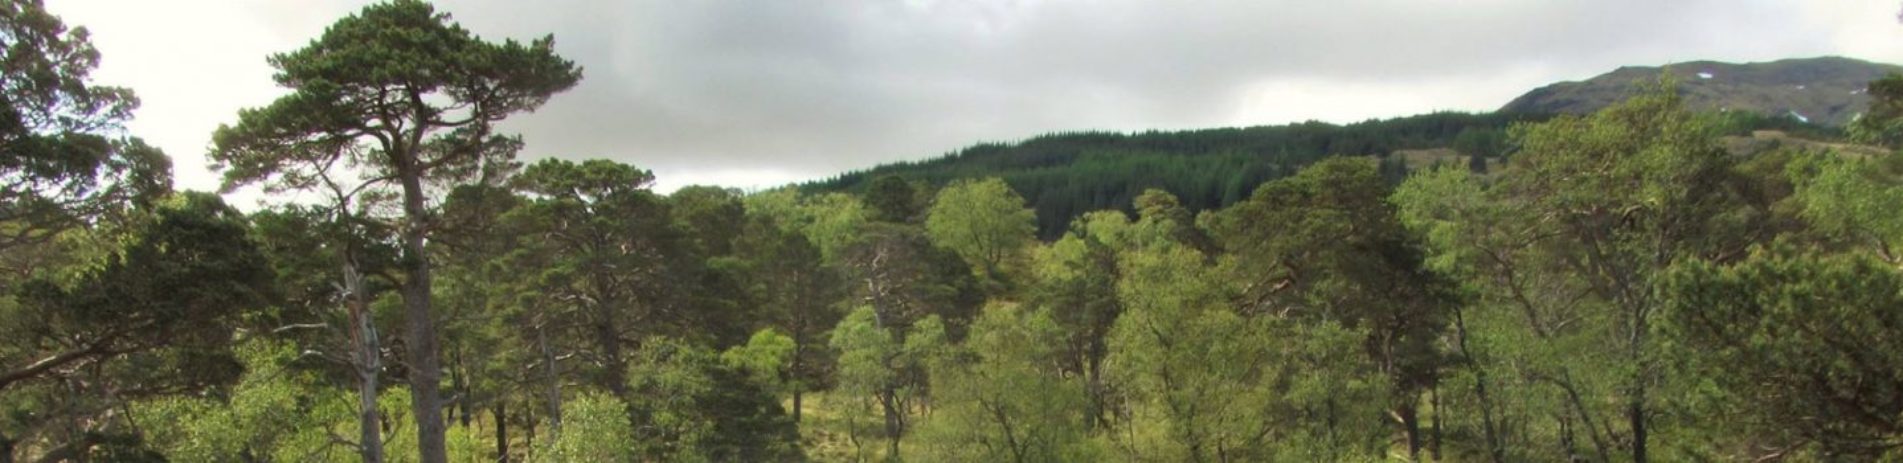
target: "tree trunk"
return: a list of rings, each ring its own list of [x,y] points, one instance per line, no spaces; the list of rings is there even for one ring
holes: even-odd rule
[[[792,405],[792,419],[796,426],[801,423],[802,415],[802,395],[804,386],[801,375],[805,367],[804,360],[806,353],[806,341],[801,337],[796,339],[795,349],[788,368],[789,374]]]
[[[1337,438],[1337,424],[1336,403],[1333,398],[1329,398],[1324,405],[1324,418],[1326,433],[1326,441],[1330,447],[1339,448],[1339,442]],[[1335,455],[1332,451],[1330,455]]]
[[[415,421],[419,460],[423,463],[446,463],[445,428],[439,392],[441,375],[438,342],[432,307],[431,267],[425,248],[429,224],[421,176],[415,155],[400,158],[398,167],[403,191],[404,212],[408,223],[401,231],[406,275],[400,290],[404,304],[407,332],[406,345],[412,400],[412,414]]]
[[[1407,403],[1397,408],[1394,413],[1400,420],[1403,428],[1408,450],[1408,461],[1413,462],[1419,461],[1421,445],[1420,427],[1418,417],[1418,407],[1413,403]],[[1418,396],[1410,396],[1410,402],[1418,400]]]
[[[600,355],[605,375],[601,380],[603,387],[624,404],[634,403],[627,377],[628,364],[623,352],[624,348],[621,335],[621,326],[617,323],[622,317],[611,308],[608,296],[598,295],[591,308],[595,315],[594,332],[597,350]],[[615,286],[598,272],[593,277],[593,287],[604,291]],[[634,416],[631,409],[630,417],[630,425],[640,427],[639,423],[634,422]]]
[[[451,367],[452,379],[452,387],[456,392],[455,408],[459,419],[459,425],[466,430],[470,427],[472,416],[472,396],[466,374],[467,374],[460,348],[455,352],[455,359]]]
[[[899,456],[899,437],[895,435],[889,438],[888,443],[888,451],[886,461],[890,461],[895,462],[902,461]]]
[[[1564,413],[1556,413],[1555,418],[1559,428],[1560,444],[1560,449],[1566,457],[1567,461],[1578,461],[1582,459],[1577,454],[1575,440],[1573,436],[1572,426],[1570,421]]]
[[[595,325],[596,342],[603,361],[603,371],[602,386],[623,403],[632,403],[630,389],[627,383],[627,364],[624,357],[619,331],[613,323],[615,315],[603,308],[598,315],[600,319]]]
[[[1477,398],[1482,412],[1483,422],[1483,431],[1490,459],[1495,463],[1505,463],[1504,447],[1493,412],[1492,406],[1488,392],[1486,375],[1481,370],[1476,370],[1475,384],[1474,386]]]
[[[1106,412],[1106,388],[1102,378],[1102,356],[1090,355],[1084,372],[1087,397],[1087,407],[1085,420],[1086,428],[1092,431],[1107,428],[1109,421],[1105,416]]]
[[[1629,405],[1627,413],[1633,435],[1633,462],[1638,463],[1643,463],[1647,461],[1647,434],[1645,412],[1643,403],[1644,391],[1642,386],[1636,393],[1637,395]]]
[[[624,356],[619,329],[614,323],[616,316],[604,307],[599,309],[599,320],[595,325],[597,348],[603,363],[603,376],[600,380],[608,391],[624,406],[634,402],[627,374],[628,364]],[[629,425],[635,429],[639,429],[643,426],[638,415],[634,409],[628,407],[626,415]]]
[[[493,416],[495,423],[496,448],[497,450],[499,463],[507,463],[509,460],[509,443],[507,431],[507,424],[506,403],[502,400],[497,400],[494,405]]]
[[[377,380],[373,371],[367,375],[360,371],[359,384],[359,401],[360,453],[364,463],[378,463],[382,461],[383,447],[381,437],[380,413],[377,404]]]
[[[1492,403],[1487,389],[1488,377],[1485,370],[1473,356],[1466,342],[1468,336],[1464,320],[1464,313],[1457,304],[1453,311],[1458,345],[1463,359],[1475,374],[1474,388],[1483,419],[1483,429],[1488,456],[1495,463],[1505,463],[1504,449],[1493,413]],[[1437,417],[1440,411],[1437,405],[1436,411]]]
[[[13,453],[17,442],[11,438],[4,435],[0,435],[0,463],[14,463]]]
[[[1570,403],[1580,418],[1582,424],[1587,428],[1589,437],[1593,439],[1600,461],[1611,461],[1611,452],[1605,438],[1602,437],[1599,428],[1577,390],[1573,385],[1570,379],[1570,372],[1561,379],[1550,379],[1556,384],[1560,386],[1566,394]],[[1606,427],[1607,438],[1611,433],[1611,426],[1608,422]]]
[[[537,342],[543,356],[545,378],[545,390],[546,412],[549,417],[551,433],[559,433],[562,423],[560,382],[556,362],[557,358],[549,344],[545,326],[537,326]]]
[[[1445,410],[1438,394],[1438,381],[1430,387],[1430,401],[1433,412],[1431,423],[1430,458],[1437,462],[1442,460],[1442,438],[1443,434],[1442,419]]]
[[[900,414],[897,404],[896,389],[889,386],[880,393],[880,401],[884,414],[884,427],[888,442],[888,453],[886,457],[887,461],[898,461],[899,443],[903,429]]]
[[[378,463],[383,461],[382,429],[378,401],[380,365],[380,344],[373,320],[368,311],[368,298],[365,292],[361,274],[353,262],[347,260],[344,265],[344,283],[347,296],[348,311],[352,342],[359,397],[359,452],[364,463]]]
[[[524,431],[525,445],[524,447],[527,454],[525,461],[533,461],[537,458],[536,453],[539,449],[536,445],[537,429],[537,422],[533,416],[533,411],[525,411],[526,414],[525,419],[526,427]]]
[[[1628,303],[1635,308],[1630,311],[1633,318],[1631,325],[1629,355],[1634,365],[1632,390],[1627,409],[1627,415],[1633,438],[1632,454],[1634,463],[1644,463],[1648,461],[1647,448],[1648,440],[1646,406],[1648,361],[1644,355],[1645,335],[1648,329],[1646,317],[1649,312],[1643,302]]]

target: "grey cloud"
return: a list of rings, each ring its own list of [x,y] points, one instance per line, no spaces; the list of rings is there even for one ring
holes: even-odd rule
[[[1699,59],[1758,60],[1831,52],[1828,34],[1798,20],[1804,6],[1800,2],[1676,1],[1451,1],[1219,2],[974,0],[970,1],[593,1],[489,2],[445,0],[439,6],[487,37],[556,35],[560,51],[588,68],[586,81],[536,114],[510,122],[529,139],[532,156],[608,157],[667,172],[761,168],[820,176],[889,161],[929,157],[976,141],[1017,139],[1050,131],[1089,129],[1131,130],[1283,122],[1234,120],[1249,85],[1289,80],[1400,85],[1423,81],[1498,84],[1488,77],[1512,70],[1552,80],[1584,78],[1620,65]],[[1475,87],[1447,97],[1464,109],[1487,109],[1501,104],[1500,90]]]

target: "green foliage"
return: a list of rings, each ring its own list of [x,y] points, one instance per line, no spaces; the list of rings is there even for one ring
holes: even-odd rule
[[[514,114],[532,111],[581,80],[580,67],[554,53],[552,35],[525,44],[511,39],[492,43],[471,33],[423,0],[396,0],[366,6],[357,13],[338,20],[303,48],[269,57],[277,84],[290,92],[265,106],[241,110],[236,125],[221,125],[212,135],[211,162],[224,173],[226,189],[261,183],[267,191],[324,190],[341,210],[355,200],[397,198],[401,208],[364,208],[388,219],[398,219],[403,251],[401,289],[404,305],[405,347],[421,461],[446,462],[445,427],[440,412],[439,382],[442,370],[428,242],[438,229],[432,222],[438,191],[466,184],[492,184],[519,166],[513,159],[523,144],[519,138],[494,133],[495,125]]]
[[[1224,309],[1227,288],[1203,265],[1202,255],[1186,249],[1174,248],[1131,254],[1122,269],[1126,279],[1118,286],[1119,298],[1126,308],[1110,336],[1109,372],[1126,389],[1133,421],[1158,423],[1155,427],[1116,434],[1117,447],[1130,458],[1180,461],[1216,459],[1218,453],[1261,452],[1270,426],[1263,410],[1272,399],[1257,377],[1256,363],[1267,359],[1269,346],[1260,325]],[[1240,458],[1264,458],[1263,453],[1234,453]]]
[[[1900,155],[1891,155],[1881,159],[1850,159],[1829,155],[1813,155],[1792,164],[1790,171],[1796,185],[1795,200],[1801,207],[1800,215],[1820,232],[1837,237],[1853,245],[1873,249],[1890,259],[1903,243],[1903,217],[1896,215],[1894,206],[1903,200],[1903,183],[1897,182]]]
[[[1242,311],[1338,323],[1368,333],[1362,347],[1366,355],[1393,384],[1392,408],[1407,439],[1411,457],[1418,457],[1422,434],[1418,410],[1419,396],[1438,381],[1443,359],[1437,345],[1447,324],[1446,308],[1453,300],[1446,282],[1426,270],[1415,239],[1405,231],[1387,199],[1389,192],[1373,161],[1339,158],[1321,161],[1291,177],[1264,184],[1251,199],[1211,217],[1210,226],[1230,253],[1227,263],[1245,283]]]
[[[733,348],[721,353],[721,360],[731,367],[740,369],[748,373],[750,380],[764,389],[776,395],[792,387],[785,378],[791,375],[790,364],[797,348],[793,339],[769,328],[758,331],[744,345]]]
[[[1110,374],[1125,390],[1129,416],[1124,428],[1110,434],[1111,445],[1126,459],[1176,461],[1239,460],[1344,460],[1379,455],[1384,434],[1358,424],[1379,421],[1387,389],[1353,346],[1358,335],[1331,323],[1301,329],[1282,320],[1244,317],[1225,307],[1231,290],[1197,252],[1178,247],[1129,254],[1122,270],[1125,277],[1117,292],[1127,309],[1111,334]]]
[[[1893,72],[1881,79],[1871,82],[1866,89],[1872,100],[1868,111],[1851,123],[1849,130],[1852,138],[1861,142],[1873,144],[1892,149],[1903,149],[1903,74]]]
[[[669,331],[659,324],[634,323],[638,320],[668,320],[677,329],[696,325],[689,314],[664,313],[661,309],[684,304],[701,268],[693,258],[664,198],[648,190],[652,175],[633,166],[602,160],[577,163],[549,158],[529,166],[515,179],[517,188],[538,197],[504,215],[511,225],[529,236],[509,257],[518,269],[531,272],[532,278],[516,282],[525,286],[523,294],[569,301],[564,310],[543,313],[552,330],[574,334],[555,339],[573,339],[578,346],[563,342],[565,348],[590,351],[597,361],[583,370],[597,389],[614,392],[619,399],[627,402],[625,376],[631,349],[624,340]]]
[[[1450,147],[1462,154],[1480,160],[1500,157],[1506,152],[1509,140],[1506,131],[1493,128],[1481,127],[1469,127],[1460,130],[1451,142]]]
[[[236,349],[246,373],[224,399],[168,397],[135,406],[133,420],[147,429],[148,443],[172,461],[244,461],[262,459],[279,461],[340,460],[354,456],[354,451],[333,441],[331,434],[354,424],[354,410],[343,390],[326,388],[318,376],[297,367],[298,354],[290,345],[254,339]]]
[[[129,88],[95,85],[90,76],[101,58],[84,27],[69,28],[57,17],[46,11],[41,0],[19,0],[0,3],[0,36],[5,38],[0,67],[6,82],[0,89],[0,147],[7,154],[0,157],[0,251],[49,240],[61,231],[84,226],[98,216],[136,204],[143,205],[171,191],[170,158],[136,137],[113,138],[140,103]]]
[[[680,189],[668,196],[678,224],[695,247],[696,254],[706,256],[724,256],[733,253],[733,243],[743,230],[744,207],[737,191],[706,186],[688,186]]]
[[[755,371],[724,363],[721,356],[711,351],[663,338],[650,340],[638,353],[628,375],[634,393],[628,405],[636,417],[636,451],[647,460],[670,461],[787,461],[800,459],[792,422],[782,411],[769,383],[757,383]]]
[[[836,269],[826,266],[820,249],[804,235],[785,224],[788,219],[769,210],[749,209],[745,231],[735,245],[738,254],[749,256],[743,277],[753,300],[760,304],[759,313],[771,327],[756,332],[748,342],[746,357],[756,359],[754,370],[773,372],[773,389],[776,394],[792,394],[794,421],[801,418],[802,394],[825,383],[825,367],[830,364],[830,353],[825,350],[825,336],[842,315],[837,306],[843,291],[840,274]],[[757,359],[769,354],[776,362],[770,370],[761,369]]]
[[[877,326],[873,308],[862,306],[850,312],[832,332],[831,341],[833,348],[840,352],[838,378],[840,388],[851,393],[870,395],[885,385],[896,380],[896,373],[889,365],[902,353],[897,339]]]
[[[625,405],[611,396],[595,392],[586,392],[564,402],[562,410],[563,422],[562,427],[542,456],[547,462],[639,462],[636,435],[629,421]]]
[[[400,0],[373,5],[335,23],[303,49],[270,56],[277,84],[293,92],[264,107],[240,111],[238,125],[221,127],[214,133],[211,157],[225,171],[227,186],[269,181],[282,188],[319,188],[321,179],[311,169],[322,169],[342,157],[390,180],[408,180],[426,176],[458,181],[493,175],[495,164],[506,164],[520,142],[490,133],[490,125],[513,113],[531,111],[580,80],[580,68],[553,53],[552,35],[525,44],[508,39],[500,43],[485,42],[421,0]]]
[[[1047,310],[1027,313],[1012,305],[991,305],[982,311],[965,343],[938,357],[930,366],[934,402],[941,404],[918,429],[919,452],[911,458],[922,461],[1010,461],[1014,462],[1081,461],[1099,458],[1087,441],[1084,385],[1062,379],[1058,346],[1053,343],[1063,334]]]
[[[860,240],[848,249],[843,264],[853,285],[863,288],[856,296],[864,298],[878,314],[880,327],[890,329],[903,329],[928,316],[938,316],[953,340],[961,338],[983,296],[971,271],[956,254],[931,244],[925,232],[915,225],[872,223],[860,230]]]
[[[423,1],[393,0],[340,20],[306,47],[271,58],[289,94],[216,131],[212,151],[229,184],[324,193],[321,205],[282,205],[245,217],[209,195],[146,196],[164,189],[162,155],[132,140],[106,140],[132,106],[129,93],[87,82],[97,53],[34,2],[0,2],[0,36],[34,38],[6,49],[5,71],[50,84],[0,88],[14,107],[0,114],[0,180],[0,266],[20,277],[0,283],[0,461],[449,461],[905,461],[1649,461],[1901,459],[1903,384],[1898,245],[1903,231],[1890,206],[1903,200],[1903,158],[1780,149],[1747,155],[1726,151],[1723,137],[1778,123],[1749,116],[1690,113],[1669,80],[1592,115],[1544,117],[1444,113],[1382,121],[1130,134],[1063,134],[963,150],[938,160],[878,168],[799,188],[753,193],[699,186],[657,195],[650,171],[608,160],[515,162],[521,140],[493,133],[494,125],[575,84],[580,69],[553,53],[551,40],[484,42]],[[1894,149],[1901,77],[1871,84],[1877,102],[1851,135]],[[1427,148],[1470,154],[1469,163],[1409,172]]]
[[[942,349],[945,335],[943,324],[933,315],[915,322],[909,329],[902,330],[880,326],[873,308],[863,306],[849,313],[834,330],[831,346],[840,353],[838,378],[841,389],[862,393],[877,393],[881,388],[913,386],[918,384],[901,385],[902,377],[923,366]]]
[[[887,456],[898,454],[898,443],[907,430],[909,409],[927,397],[929,383],[922,373],[927,365],[944,353],[947,329],[937,316],[930,315],[910,323],[909,327],[892,325],[873,307],[861,306],[848,314],[832,332],[831,347],[838,352],[837,391],[845,394],[854,408],[848,409],[847,431],[859,447],[857,452],[862,459],[870,455],[860,443],[880,434],[889,442]],[[883,423],[871,421],[873,417],[883,415]]]
[[[1051,134],[1013,143],[981,143],[932,160],[892,164],[808,184],[805,189],[816,192],[854,191],[887,177],[899,177],[941,186],[956,180],[1001,177],[1035,209],[1039,237],[1057,239],[1073,219],[1087,212],[1112,209],[1126,210],[1143,191],[1154,188],[1176,193],[1191,212],[1217,209],[1245,199],[1258,184],[1289,174],[1317,160],[1331,156],[1386,156],[1396,150],[1447,147],[1464,131],[1499,132],[1515,121],[1544,119],[1536,115],[1439,113],[1343,125],[1309,122],[1287,125],[1166,132],[1158,131],[1125,134],[1093,132]]]
[[[1665,82],[1625,103],[1585,117],[1563,117],[1513,130],[1519,151],[1494,183],[1462,171],[1443,170],[1412,178],[1394,195],[1403,221],[1428,239],[1428,266],[1460,278],[1477,300],[1460,338],[1471,373],[1457,400],[1476,402],[1488,414],[1467,422],[1516,458],[1542,459],[1570,455],[1647,457],[1650,434],[1671,435],[1675,421],[1655,418],[1672,406],[1657,397],[1682,387],[1661,355],[1662,343],[1652,331],[1662,303],[1656,290],[1658,274],[1677,260],[1720,257],[1738,252],[1761,231],[1749,228],[1767,214],[1768,201],[1749,202],[1733,157],[1718,145],[1714,120],[1685,110],[1679,96]],[[1560,441],[1562,454],[1548,454],[1524,440]]]
[[[853,196],[841,194],[828,194],[812,197],[804,203],[805,217],[809,218],[805,224],[804,233],[818,247],[827,262],[836,262],[840,260],[850,245],[857,242],[863,225],[872,220],[871,211]]]
[[[63,376],[72,372],[68,367],[79,362],[108,362],[130,355],[154,353],[173,356],[168,361],[211,361],[199,367],[207,376],[173,378],[189,384],[215,384],[230,378],[218,378],[217,353],[231,342],[234,327],[242,326],[247,315],[264,306],[270,294],[269,270],[262,254],[248,237],[244,218],[213,195],[188,194],[174,197],[148,215],[137,218],[112,252],[82,266],[68,282],[39,278],[21,285],[18,306],[23,337],[9,338],[4,360],[7,370],[0,371],[0,391],[19,382]]]
[[[1013,262],[1025,245],[1034,240],[1034,217],[1032,211],[1025,207],[1024,201],[1000,179],[955,182],[939,192],[928,213],[925,223],[927,234],[935,245],[951,250],[965,259],[975,273],[987,279],[1002,278],[1005,267]]]
[[[1903,359],[1895,358],[1903,349],[1903,338],[1896,329],[1903,321],[1894,308],[1903,305],[1903,276],[1891,265],[1858,255],[1815,256],[1784,250],[1763,250],[1732,266],[1694,260],[1678,266],[1665,278],[1664,291],[1669,296],[1667,331],[1694,363],[1693,373],[1705,380],[1719,413],[1745,422],[1731,426],[1742,431],[1714,450],[1721,455],[1744,458],[1753,447],[1788,448],[1810,445],[1825,459],[1875,459],[1881,456],[1898,457],[1895,444],[1903,433],[1889,418],[1903,412],[1896,404],[1903,403]]]
[[[1481,254],[1493,244],[1478,241],[1499,235],[1482,228],[1503,222],[1504,205],[1486,200],[1482,180],[1466,169],[1440,168],[1418,173],[1396,188],[1391,197],[1396,207],[1397,218],[1422,237],[1430,251],[1425,263],[1428,268],[1443,274],[1465,278],[1472,276],[1471,265],[1487,258]]]
[[[897,223],[910,222],[922,212],[927,201],[921,201],[922,190],[899,176],[886,176],[873,181],[868,185],[865,193],[866,203],[874,213],[874,218],[879,221]]]
[[[860,239],[859,232],[874,214],[858,197],[841,193],[803,195],[790,188],[752,194],[744,200],[748,214],[769,222],[780,229],[803,236],[819,250],[824,262],[837,263],[844,258],[845,251]]]
[[[1124,309],[1115,292],[1119,273],[1118,252],[1128,238],[1130,224],[1128,218],[1117,212],[1100,212],[1083,216],[1063,239],[1039,249],[1033,259],[1031,275],[1035,278],[1029,297],[1032,305],[1051,318],[1057,329],[1056,362],[1062,372],[1081,381],[1087,395],[1085,415],[1088,425],[1093,428],[1107,424],[1109,408],[1109,387],[1104,378],[1104,363],[1109,353],[1108,335]]]

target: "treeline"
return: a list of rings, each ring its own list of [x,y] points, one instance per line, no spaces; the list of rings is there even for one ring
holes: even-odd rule
[[[553,54],[548,42],[483,42],[421,2],[396,0],[341,20],[305,49],[273,57],[289,95],[217,130],[211,152],[230,184],[303,198],[245,214],[211,194],[170,191],[163,155],[135,140],[104,136],[125,119],[131,94],[89,84],[89,53],[41,53],[40,70],[62,84],[28,88],[41,99],[15,98],[5,171],[0,330],[0,454],[3,461],[1658,461],[1875,460],[1903,458],[1903,266],[1903,224],[1890,207],[1903,199],[1903,153],[1874,157],[1783,150],[1741,156],[1724,149],[1727,117],[1690,112],[1665,84],[1598,113],[1511,126],[1509,162],[1487,175],[1456,165],[1414,172],[1396,183],[1369,157],[1324,158],[1262,185],[1228,207],[1197,212],[1165,189],[1141,191],[1127,207],[1083,213],[1052,240],[1039,240],[1032,202],[1001,178],[955,180],[942,187],[883,176],[858,193],[740,192],[699,186],[659,195],[648,171],[609,160],[514,162],[519,140],[491,133],[489,124],[533,107],[580,80],[579,68]],[[1849,135],[1894,152],[1903,146],[1903,75],[1872,83],[1876,104]],[[83,33],[67,33],[34,2],[10,3],[35,21],[0,23],[60,49],[86,49]]]
[[[898,176],[938,187],[959,179],[1001,177],[1035,207],[1041,237],[1051,240],[1062,234],[1071,220],[1085,212],[1108,209],[1128,210],[1132,201],[1146,189],[1173,191],[1193,212],[1225,207],[1247,197],[1256,185],[1285,176],[1323,157],[1338,155],[1387,155],[1395,150],[1452,147],[1495,159],[1505,151],[1505,131],[1513,122],[1544,119],[1533,115],[1473,114],[1448,112],[1342,125],[1314,122],[1287,125],[1176,131],[1154,131],[1130,134],[1102,132],[1063,133],[1041,136],[1012,144],[992,143],[976,145],[932,160],[891,164],[803,185],[807,192],[862,192],[871,181],[884,176]]]
[[[1393,154],[1405,150],[1449,149],[1466,158],[1447,161],[1485,172],[1484,162],[1499,163],[1515,149],[1507,135],[1512,125],[1549,120],[1550,114],[1441,112],[1340,125],[1314,121],[1289,125],[1130,133],[1092,132],[1050,134],[1015,143],[988,143],[971,146],[932,160],[889,164],[802,185],[803,192],[862,192],[879,177],[895,176],[921,183],[922,187],[938,187],[960,179],[1000,177],[1026,198],[1036,213],[1040,238],[1057,239],[1074,218],[1091,211],[1114,209],[1130,212],[1133,199],[1150,188],[1173,192],[1192,212],[1224,208],[1246,199],[1257,185],[1286,176],[1318,160],[1336,155],[1380,157],[1384,174],[1397,183],[1410,170],[1428,166],[1408,164]],[[1729,112],[1719,124],[1727,135],[1749,135],[1752,130],[1779,130],[1810,139],[1838,140],[1842,130],[1803,122],[1787,116],[1768,116],[1747,112]]]

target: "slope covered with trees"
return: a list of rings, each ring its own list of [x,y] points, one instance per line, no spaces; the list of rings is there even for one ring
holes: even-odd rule
[[[1873,107],[1847,134],[1883,152],[1847,154],[1799,144],[1743,155],[1726,147],[1738,119],[1694,110],[1666,81],[1595,113],[1502,125],[1506,158],[1483,174],[1461,163],[1396,172],[1363,155],[1311,158],[1227,203],[1198,210],[1182,195],[1157,187],[1063,223],[1054,237],[1040,240],[1035,201],[1004,176],[949,179],[942,185],[881,175],[856,193],[782,189],[749,194],[703,186],[658,194],[651,172],[612,160],[515,162],[520,140],[490,132],[489,123],[541,104],[581,78],[548,44],[485,41],[418,0],[369,5],[302,50],[275,58],[289,95],[218,130],[212,152],[231,181],[321,197],[241,213],[212,194],[171,191],[156,151],[104,135],[126,116],[102,109],[131,98],[88,81],[89,59],[61,67],[68,85],[20,89],[11,114],[53,114],[70,125],[18,124],[2,176],[35,213],[0,217],[0,230],[21,231],[0,252],[0,461],[1882,461],[1903,458],[1903,328],[1896,312],[1903,300],[1903,222],[1892,211],[1903,192],[1903,74],[1870,83]],[[4,2],[27,21],[1,24],[55,39],[5,50],[57,58],[87,45],[32,2]],[[1114,145],[1169,136],[1101,136]]]
[[[1227,207],[1247,198],[1259,184],[1289,175],[1316,161],[1335,156],[1371,156],[1377,159],[1383,176],[1397,183],[1412,170],[1455,164],[1483,173],[1518,149],[1507,134],[1513,124],[1544,121],[1557,112],[1505,111],[1479,114],[1448,112],[1339,125],[1319,122],[1274,126],[1132,133],[1089,132],[1052,134],[1013,143],[982,143],[933,159],[884,165],[802,185],[806,192],[864,192],[882,177],[896,177],[933,189],[961,179],[1000,177],[1029,201],[1037,217],[1038,237],[1048,240],[1060,236],[1070,221],[1087,212],[1108,209],[1131,211],[1132,201],[1148,188],[1170,191],[1193,212]],[[1785,115],[1766,115],[1742,111],[1726,113],[1719,124],[1726,135],[1747,136],[1758,130],[1779,130],[1815,140],[1834,141],[1843,136],[1839,128],[1802,122]],[[1634,80],[1608,91],[1629,96],[1640,82]]]
[[[1450,147],[1486,158],[1497,158],[1506,150],[1505,129],[1514,122],[1542,117],[1454,113],[1433,114],[1343,125],[1314,122],[1289,125],[1125,134],[1104,132],[1065,133],[1040,136],[1017,143],[978,144],[935,159],[881,166],[804,185],[803,189],[813,192],[858,192],[879,177],[894,176],[935,187],[959,180],[999,176],[1033,205],[1041,238],[1057,238],[1069,221],[1086,212],[1107,209],[1129,210],[1130,203],[1145,190],[1155,188],[1174,192],[1193,212],[1231,205],[1247,197],[1256,185],[1284,176],[1323,157],[1338,155],[1387,155],[1398,150]],[[1402,162],[1396,159],[1383,167],[1398,180]]]

